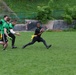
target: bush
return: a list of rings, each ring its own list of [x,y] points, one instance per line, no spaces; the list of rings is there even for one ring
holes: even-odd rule
[[[53,5],[53,0],[49,0],[48,5],[44,6],[38,6],[37,8],[38,12],[37,10],[37,15],[36,19],[41,21],[41,22],[45,23],[49,20],[53,19],[52,16],[53,9],[54,5],[53,7],[54,3]]]
[[[76,31],[76,25],[75,23],[74,28]]]
[[[66,14],[65,16],[64,14],[64,21],[65,21],[69,24],[71,24],[73,21],[71,16]]]
[[[65,11],[65,13],[69,15],[74,19],[76,19],[76,6],[71,7],[68,5],[67,4]]]
[[[39,20],[44,23],[53,18],[51,16],[52,12],[52,9],[48,6],[42,6],[44,7],[38,6],[37,9],[38,9],[37,16],[37,20]]]
[[[65,7],[65,11],[64,16],[63,16],[65,21],[68,21],[66,22],[71,24],[72,22],[72,20],[76,19],[76,6],[71,7],[67,4]]]
[[[65,6],[65,11],[64,9],[65,13],[66,14],[67,14],[71,16],[73,11],[73,7],[72,9],[68,4]]]
[[[76,6],[75,6],[73,7],[72,8],[72,14],[71,15],[73,19],[76,19]]]
[[[55,4],[54,6],[54,0],[49,0],[48,5],[49,7],[54,8]]]

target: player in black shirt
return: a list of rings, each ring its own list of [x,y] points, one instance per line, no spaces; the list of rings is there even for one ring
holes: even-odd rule
[[[37,27],[33,36],[32,41],[22,47],[22,49],[23,49],[28,46],[33,44],[37,41],[38,42],[43,42],[43,43],[46,47],[47,49],[51,47],[51,45],[48,46],[46,43],[46,42],[41,36],[41,35],[44,31],[42,27],[41,28],[39,21],[37,24]]]

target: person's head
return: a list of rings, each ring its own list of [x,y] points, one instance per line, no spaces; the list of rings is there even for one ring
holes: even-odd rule
[[[37,27],[39,28],[40,27],[40,23],[38,21],[37,23]]]
[[[16,25],[17,21],[18,20],[13,20],[12,23],[14,25]]]
[[[9,19],[8,15],[4,15],[4,17],[3,17],[6,22],[8,17]]]
[[[8,17],[6,20],[6,22],[10,22],[11,19]]]

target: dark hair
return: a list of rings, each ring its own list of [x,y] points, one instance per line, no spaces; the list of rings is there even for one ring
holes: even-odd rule
[[[17,22],[16,18],[15,20],[12,20],[12,22]]]
[[[3,19],[4,18],[9,16],[8,15],[4,15]]]
[[[42,25],[42,23],[38,21],[37,23],[36,21],[36,26],[38,24]]]
[[[36,24],[39,24],[37,23],[42,24],[41,21],[37,21]]]

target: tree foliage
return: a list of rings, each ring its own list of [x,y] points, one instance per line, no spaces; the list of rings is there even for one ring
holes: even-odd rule
[[[72,20],[76,19],[76,6],[70,7],[71,6],[67,4],[65,7],[65,11],[64,9],[65,12],[63,18],[64,16],[64,19],[65,21],[66,19],[67,23],[72,23]]]
[[[37,16],[37,20],[40,20],[42,22],[46,22],[51,19],[52,19],[52,12],[53,10],[50,5],[53,3],[52,0],[50,0],[50,1],[47,6],[38,6],[37,9],[38,9]]]

